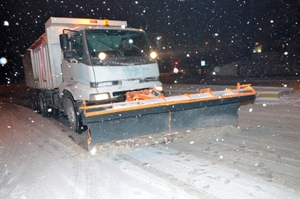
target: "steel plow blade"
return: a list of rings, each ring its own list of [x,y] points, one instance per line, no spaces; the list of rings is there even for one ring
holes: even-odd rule
[[[241,103],[254,100],[256,92],[249,86],[240,88],[233,90],[217,91],[213,92],[208,89],[200,91],[200,93],[180,95],[181,96],[159,97],[154,97],[150,100],[148,95],[146,100],[141,100],[118,103],[83,107],[83,123],[89,127],[89,147],[99,144],[126,139],[134,139],[140,137],[171,132],[183,131],[198,128],[214,125],[218,125],[228,123],[236,123],[238,118],[237,112]]]

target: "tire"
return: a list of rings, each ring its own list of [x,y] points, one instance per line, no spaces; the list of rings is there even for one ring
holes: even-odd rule
[[[59,116],[59,112],[60,113],[58,109],[56,109],[52,108],[51,116],[54,117]]]
[[[74,131],[78,133],[81,133],[86,130],[85,126],[83,126],[81,116],[77,109],[76,105],[75,107],[75,103],[73,100],[71,96],[69,96],[64,98],[64,110],[67,116],[69,122],[70,128]]]
[[[33,108],[35,112],[36,110],[36,113],[40,113],[40,106],[39,101],[39,97],[35,96],[33,98]]]
[[[48,110],[47,102],[45,100],[43,96],[40,96],[39,99],[39,110],[42,116],[45,117],[49,117]]]

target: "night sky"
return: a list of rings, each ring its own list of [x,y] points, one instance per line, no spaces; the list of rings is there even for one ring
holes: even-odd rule
[[[1,39],[0,58],[3,57],[7,58],[8,62],[5,66],[0,66],[1,71],[9,69],[18,70],[22,67],[21,54],[24,54],[26,50],[44,31],[44,24],[50,16],[59,17],[66,17],[108,19],[127,20],[129,27],[142,28],[148,33],[157,33],[163,36],[165,46],[169,46],[172,50],[188,48],[190,46],[199,46],[204,45],[205,41],[213,41],[217,39],[221,40],[224,46],[235,46],[238,51],[251,51],[254,44],[257,41],[267,45],[273,42],[285,42],[295,35],[299,34],[299,27],[300,0],[221,0],[217,1],[209,0],[133,0],[86,1],[70,0],[31,0],[17,1],[11,0],[0,4],[1,26]],[[237,59],[242,59],[245,54],[234,53]]]

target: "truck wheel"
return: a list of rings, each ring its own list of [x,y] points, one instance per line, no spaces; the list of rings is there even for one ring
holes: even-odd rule
[[[49,117],[48,110],[48,108],[47,103],[43,97],[44,96],[40,96],[39,99],[39,110],[42,116],[45,117]]]
[[[36,113],[40,113],[40,108],[39,101],[40,101],[39,97],[39,93],[36,91],[31,91],[33,92],[32,95],[32,103],[33,109]]]
[[[59,116],[59,110],[54,108],[52,108],[51,116],[55,117],[58,116]]]
[[[39,97],[35,96],[33,98],[33,109],[38,113],[40,113],[40,106],[39,101],[40,101]]]
[[[70,126],[72,130],[78,133],[82,133],[85,129],[82,123],[81,115],[80,114],[77,109],[77,108],[74,103],[72,98],[70,97],[68,97],[63,100],[65,100],[64,105],[65,105],[64,109],[65,109]]]

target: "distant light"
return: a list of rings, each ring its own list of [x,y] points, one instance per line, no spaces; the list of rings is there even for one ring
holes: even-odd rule
[[[3,67],[6,63],[7,65],[8,60],[4,57],[1,57],[0,59],[0,63]]]
[[[220,34],[218,33],[213,34],[216,36],[217,36]]]
[[[3,25],[5,26],[9,26],[9,22],[8,21],[4,21]]]
[[[207,63],[203,60],[201,60],[201,66],[205,66],[206,64]]]
[[[287,50],[285,53],[284,51],[284,55],[288,55],[288,54]]]
[[[121,28],[124,29],[127,27],[124,25],[122,25]]]
[[[188,57],[190,57],[190,54],[185,55]]]
[[[259,46],[254,46],[253,51],[253,53],[262,53],[262,46],[261,45]]]
[[[272,20],[270,20],[270,23],[274,23],[274,21]]]
[[[178,68],[175,67],[173,71],[174,74],[177,74],[179,72]]]

